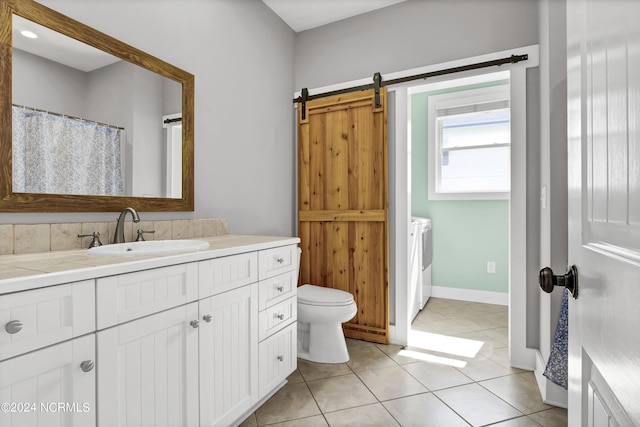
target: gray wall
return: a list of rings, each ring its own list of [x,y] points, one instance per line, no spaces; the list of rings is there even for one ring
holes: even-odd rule
[[[84,94],[87,82],[86,73],[20,50],[16,48],[13,53],[13,80],[12,95],[14,104],[82,117],[85,105]]]
[[[298,91],[303,87],[312,88],[372,76],[376,72],[387,73],[479,55],[538,43],[537,0],[409,0],[405,2],[297,34],[295,48],[295,86]]]
[[[230,232],[281,235],[292,235],[294,228],[293,209],[294,155],[292,102],[293,76],[294,32],[259,0],[182,0],[178,2],[166,0],[145,1],[135,0],[40,0],[43,4],[190,72],[195,76],[195,213],[143,213],[142,220],[229,217]],[[65,222],[115,220],[116,214],[0,214],[0,223]]]

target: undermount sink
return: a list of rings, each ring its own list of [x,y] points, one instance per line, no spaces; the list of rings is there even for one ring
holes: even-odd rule
[[[176,253],[192,252],[205,249],[209,247],[209,242],[194,240],[157,240],[155,241],[141,241],[125,243],[112,244],[91,248],[87,251],[89,255],[100,256],[134,256],[157,255]]]

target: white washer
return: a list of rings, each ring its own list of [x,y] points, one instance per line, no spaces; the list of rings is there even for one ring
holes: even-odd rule
[[[412,217],[412,223],[417,224],[419,237],[420,251],[420,257],[419,261],[421,273],[420,280],[421,284],[418,298],[420,309],[422,309],[428,300],[432,293],[432,279],[431,270],[433,250],[432,239],[432,223],[430,218]]]

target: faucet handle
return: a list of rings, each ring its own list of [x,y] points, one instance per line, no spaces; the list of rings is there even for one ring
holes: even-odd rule
[[[152,234],[155,233],[155,230],[151,230],[147,231],[139,229],[137,231],[137,239],[136,237],[135,241],[145,241],[143,234],[148,233],[148,234]]]
[[[77,234],[78,238],[90,237],[94,237],[88,247],[89,248],[97,247],[102,246],[102,243],[99,238],[100,234],[100,233],[96,231],[91,234]]]

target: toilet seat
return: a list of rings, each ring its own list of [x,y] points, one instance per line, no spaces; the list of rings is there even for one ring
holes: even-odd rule
[[[306,284],[297,288],[297,300],[299,304],[318,306],[347,306],[354,303],[353,295],[348,292],[336,289],[312,285]]]

